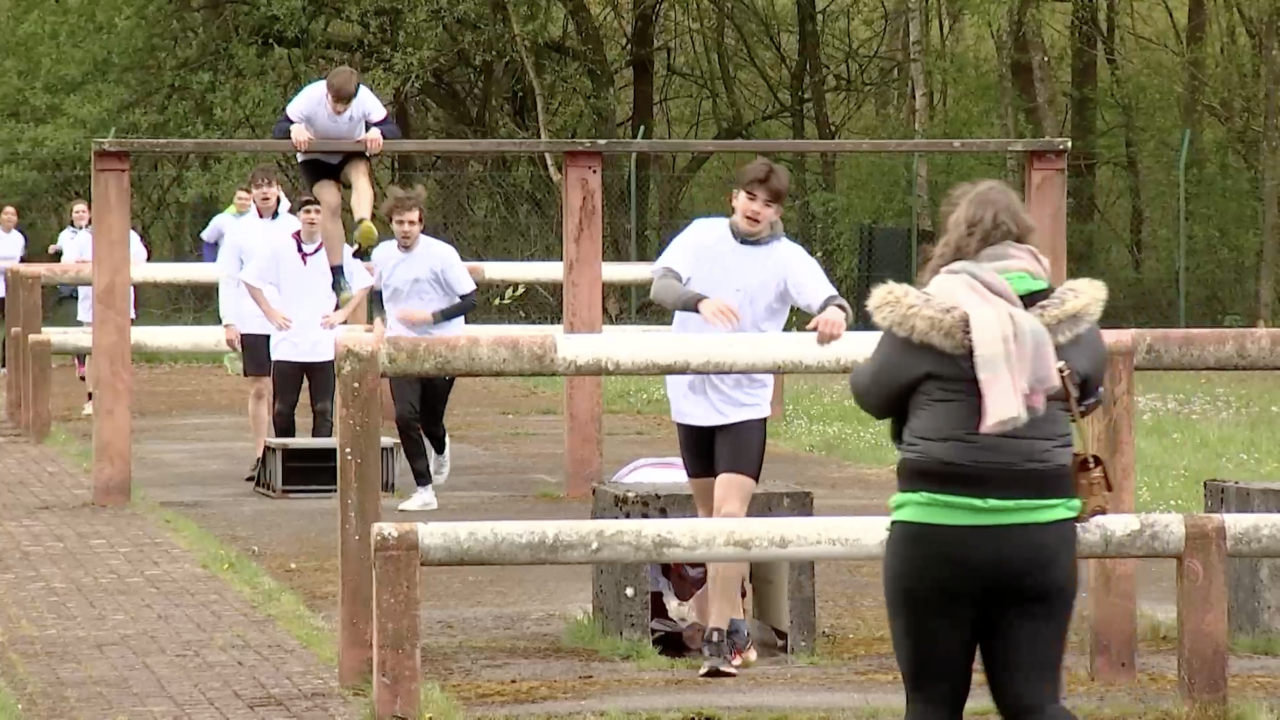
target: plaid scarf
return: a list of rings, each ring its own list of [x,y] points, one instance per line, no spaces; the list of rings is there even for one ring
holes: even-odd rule
[[[979,433],[1000,434],[1017,428],[1045,411],[1048,396],[1061,387],[1056,368],[1056,350],[1048,330],[1024,308],[1019,298],[1002,275],[1009,273],[1025,273],[1044,280],[1049,277],[1049,264],[1042,254],[1028,244],[1004,242],[985,249],[971,260],[954,262],[944,267],[925,289],[926,293],[956,305],[968,316],[974,366],[980,390],[982,409]]]

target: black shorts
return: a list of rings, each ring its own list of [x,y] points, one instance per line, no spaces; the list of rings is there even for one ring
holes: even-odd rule
[[[244,377],[272,377],[272,362],[270,350],[270,336],[265,334],[241,334],[241,350],[243,373]]]
[[[681,455],[688,478],[712,478],[725,473],[733,473],[746,476],[758,482],[762,471],[767,433],[767,417],[720,426],[695,426],[676,423]]]
[[[299,171],[305,188],[309,191],[313,191],[314,187],[318,182],[326,180],[333,181],[341,187],[350,185],[343,180],[342,174],[346,166],[354,159],[366,159],[370,157],[365,153],[346,153],[338,163],[333,163],[319,159],[307,159],[299,162]]]

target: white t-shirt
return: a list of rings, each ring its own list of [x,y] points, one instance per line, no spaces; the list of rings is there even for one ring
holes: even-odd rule
[[[69,225],[60,232],[54,245],[59,248],[64,253],[68,247],[70,242],[82,229]]]
[[[26,245],[26,237],[16,229],[6,231],[0,230],[0,262],[17,262],[25,255]],[[0,267],[0,298],[6,297],[5,267]]]
[[[678,272],[688,288],[710,298],[725,300],[736,308],[741,322],[734,332],[747,333],[782,332],[793,306],[815,314],[822,303],[838,293],[818,263],[803,247],[784,237],[762,245],[749,245],[737,242],[731,232],[728,217],[696,219],[670,242],[653,266],[655,274],[664,267]],[[774,377],[770,374],[724,374],[716,375],[670,375],[665,380],[673,419],[678,423],[699,426],[716,426],[769,417]],[[698,333],[727,332],[707,323],[698,313],[676,312],[671,327],[673,332]]]
[[[63,247],[61,262],[70,264],[83,261],[92,262],[93,244],[92,226],[81,230],[69,237]],[[93,314],[92,285],[88,286],[78,286],[77,321],[84,323],[92,323]],[[138,233],[131,229],[129,233],[130,245],[130,258],[132,263],[143,263],[148,261],[149,254]],[[135,289],[131,286],[129,290],[130,294],[130,319],[136,319]]]
[[[274,217],[262,218],[256,206],[229,226],[216,262],[219,278],[219,313],[223,325],[233,324],[241,334],[271,335],[276,331],[249,294],[240,279],[241,274],[257,256],[273,243],[280,242],[292,243],[291,235],[300,229],[301,223],[295,216],[279,208]],[[279,297],[274,286],[262,288],[267,299],[273,306],[278,306]]]
[[[350,105],[342,115],[335,115],[328,102],[326,80],[318,80],[304,87],[288,104],[285,113],[294,123],[303,123],[316,140],[358,140],[368,131],[368,127],[375,123],[382,122],[387,116],[386,108],[372,91],[361,83]],[[317,159],[336,164],[342,161],[343,153],[297,153],[297,160]]]
[[[271,238],[239,276],[242,282],[264,290],[269,286],[275,288],[279,302],[271,304],[291,321],[290,329],[283,331],[273,330],[269,344],[273,361],[304,362],[322,362],[335,360],[335,342],[339,328],[324,329],[321,324],[324,317],[334,311],[337,300],[332,288],[332,276],[322,242],[302,246],[302,253],[294,236],[282,238]],[[353,292],[370,287],[374,281],[363,264],[355,259],[351,247],[344,245],[344,272]]]
[[[244,216],[231,212],[225,211],[214,216],[200,234],[201,239],[206,243],[216,244],[220,244],[234,223]]]
[[[381,242],[372,252],[370,259],[374,269],[374,287],[381,289],[387,314],[386,323],[388,336],[413,336],[452,335],[461,332],[465,325],[465,317],[459,317],[437,324],[405,326],[396,316],[397,311],[408,309],[436,312],[458,302],[461,296],[475,291],[477,287],[456,249],[444,241],[421,234],[417,244],[410,252],[401,251],[394,239]]]

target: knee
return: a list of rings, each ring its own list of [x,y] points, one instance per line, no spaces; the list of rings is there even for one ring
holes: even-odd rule
[[[746,504],[730,502],[724,502],[715,504],[713,516],[719,518],[742,518],[746,516],[748,508]]]
[[[333,411],[333,402],[328,400],[324,400],[316,403],[313,409],[313,414],[324,417],[332,417]]]
[[[256,402],[265,402],[270,396],[270,387],[267,383],[255,382],[251,385],[250,392],[250,399]]]
[[[417,421],[417,416],[413,413],[407,410],[397,409],[395,413],[395,421],[397,426],[408,427],[416,425]]]

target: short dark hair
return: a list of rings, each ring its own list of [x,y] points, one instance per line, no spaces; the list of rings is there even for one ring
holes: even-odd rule
[[[264,164],[256,167],[251,173],[248,178],[248,185],[251,188],[263,182],[269,182],[276,185],[279,185],[277,170],[274,165]]]
[[[356,70],[348,66],[344,65],[333,69],[326,75],[326,86],[328,95],[336,102],[346,104],[351,102],[357,94],[359,87],[359,76]]]
[[[786,168],[764,157],[759,157],[740,168],[737,177],[737,189],[762,195],[773,203],[782,204],[787,198],[790,181],[790,173]]]
[[[251,186],[246,184],[244,185],[236,186],[234,193],[242,193],[252,194]]]
[[[321,204],[317,198],[309,194],[303,194],[298,198],[294,207],[295,211],[300,213],[304,209],[311,206],[316,206],[320,208]]]
[[[423,185],[419,184],[411,190],[406,190],[396,186],[389,187],[386,193],[386,198],[381,209],[385,218],[390,222],[394,216],[418,210],[420,221],[425,222],[425,205],[426,191]]]

